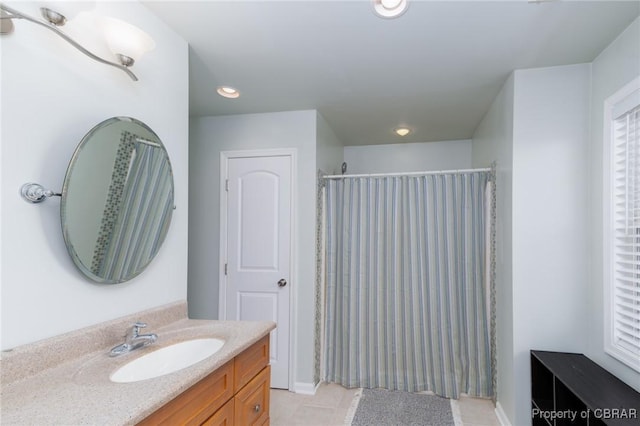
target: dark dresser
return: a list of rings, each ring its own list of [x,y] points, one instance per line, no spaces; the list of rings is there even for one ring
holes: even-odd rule
[[[640,426],[640,394],[632,388],[582,354],[540,351],[534,350],[531,353],[531,377],[532,389],[531,412],[533,426],[563,426],[567,425],[594,426],[608,425],[615,426]]]

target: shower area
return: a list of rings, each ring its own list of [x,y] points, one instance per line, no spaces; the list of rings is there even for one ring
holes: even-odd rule
[[[495,396],[495,303],[493,265],[495,261],[495,167],[479,169],[397,174],[326,176],[319,172],[318,218],[317,313],[316,370],[320,380],[349,387],[380,388],[413,392],[430,391],[444,397],[457,399],[461,394],[490,398]]]

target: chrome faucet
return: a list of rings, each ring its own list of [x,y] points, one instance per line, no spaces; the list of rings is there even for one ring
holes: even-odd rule
[[[154,343],[157,339],[157,334],[139,334],[139,329],[147,326],[147,323],[136,322],[132,327],[128,329],[125,338],[125,342],[112,348],[109,354],[112,357],[118,356],[130,352],[134,350]]]

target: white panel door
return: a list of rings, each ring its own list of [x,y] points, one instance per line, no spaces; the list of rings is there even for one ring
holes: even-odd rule
[[[227,207],[227,257],[226,318],[230,320],[270,320],[277,323],[277,328],[271,333],[270,360],[272,370],[271,387],[289,388],[289,312],[291,236],[291,156],[276,156],[232,158],[228,159]]]

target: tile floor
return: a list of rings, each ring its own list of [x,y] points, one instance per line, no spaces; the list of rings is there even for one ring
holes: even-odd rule
[[[306,425],[329,426],[341,426],[349,424],[345,421],[348,415],[352,416],[354,411],[350,410],[359,389],[347,389],[335,384],[321,384],[315,395],[302,395],[283,390],[271,389],[271,402],[270,425],[275,426],[289,426]],[[499,426],[492,402],[487,400],[468,398],[464,397],[454,402],[452,407],[455,416],[457,410],[460,423],[455,426]]]
[[[453,402],[452,407],[454,411],[457,404],[460,416],[461,424],[457,426],[500,426],[500,424],[495,413],[495,408],[491,400],[466,397],[462,397],[458,400]]]

